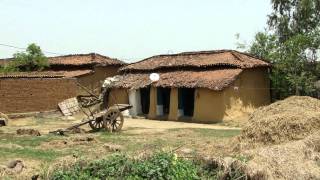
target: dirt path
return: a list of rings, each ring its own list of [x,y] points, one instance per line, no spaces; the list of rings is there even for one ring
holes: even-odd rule
[[[136,129],[130,131],[135,131],[136,133],[141,132],[151,131],[155,131],[159,132],[160,131],[164,131],[170,129],[191,129],[195,128],[212,129],[222,129],[226,130],[231,129],[241,129],[239,128],[230,127],[214,124],[203,124],[191,123],[183,122],[167,121],[163,121],[144,119],[139,119],[125,118],[125,121],[123,129],[124,130]]]
[[[168,121],[164,121],[144,119],[139,119],[125,118],[124,127],[123,125],[123,130],[131,133],[144,133],[161,132],[165,131],[169,129],[192,129],[196,128],[207,129],[220,129],[224,130],[235,129],[241,129],[232,127],[224,126],[220,124],[201,124],[184,122]],[[83,116],[77,116],[69,118],[62,117],[56,118],[29,118],[15,119],[10,121],[9,126],[5,131],[14,131],[18,128],[32,128],[36,129],[45,134],[51,131],[58,129],[63,129],[71,126],[80,122],[83,118]],[[81,127],[85,129],[90,130],[89,125],[85,125]]]

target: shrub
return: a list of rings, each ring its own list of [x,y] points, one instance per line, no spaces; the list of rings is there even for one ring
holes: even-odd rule
[[[200,179],[199,173],[199,167],[191,161],[178,158],[175,154],[169,153],[165,153],[161,152],[154,155],[146,159],[142,159],[138,160],[131,159],[124,155],[114,155],[106,159],[99,160],[91,162],[92,163],[79,162],[73,166],[68,169],[58,169],[53,172],[51,179],[55,180],[62,179],[70,180],[73,179],[118,179],[173,179],[171,180],[178,179]]]

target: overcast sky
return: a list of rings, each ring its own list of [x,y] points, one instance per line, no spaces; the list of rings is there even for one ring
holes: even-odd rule
[[[270,0],[156,0],[59,0],[0,0],[0,44],[6,44],[20,47],[24,47],[33,42],[41,46],[42,50],[62,54],[70,54],[94,52],[131,62],[145,58],[153,55],[186,51],[225,49],[236,49],[236,39],[235,34],[239,33],[242,40],[250,42],[256,32],[263,30],[266,26],[267,16],[271,10]],[[17,49],[0,46],[0,58],[11,57]],[[47,53],[48,57],[55,55]]]

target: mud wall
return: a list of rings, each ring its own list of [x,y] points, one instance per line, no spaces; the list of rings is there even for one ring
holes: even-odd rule
[[[31,79],[23,78],[7,78],[3,79],[0,79],[0,112],[7,113],[37,112],[43,111],[54,110],[58,109],[57,104],[62,101],[71,97],[75,97],[77,92],[76,79],[52,78],[29,78]]]
[[[111,106],[115,104],[129,104],[129,97],[128,90],[123,88],[115,88],[110,90],[112,91],[109,94],[108,102],[108,106]]]
[[[105,66],[107,67],[101,66],[99,66],[94,68],[94,73],[92,74],[82,76],[78,77],[78,82],[85,87],[91,91],[93,91],[97,94],[99,94],[101,90],[101,86],[103,82],[107,77],[111,77],[117,75],[119,67],[117,66]],[[78,93],[81,94],[87,94],[83,89],[79,88]]]
[[[193,121],[198,122],[203,122],[210,123],[219,122],[227,120],[239,120],[246,119],[250,113],[251,113],[257,108],[261,106],[266,105],[270,103],[270,81],[269,81],[267,69],[260,69],[246,70],[242,73],[240,75],[233,85],[229,87],[222,91],[213,91],[206,89],[201,88],[196,90],[195,105],[195,110],[194,114]]]

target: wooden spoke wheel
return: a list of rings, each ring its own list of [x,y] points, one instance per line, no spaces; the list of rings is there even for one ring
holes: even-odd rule
[[[104,119],[102,115],[101,117],[99,117],[95,118],[95,119],[94,121],[90,121],[89,124],[89,126],[93,129],[91,130],[97,131],[103,128],[104,128],[104,122],[103,118]]]
[[[122,128],[124,121],[124,119],[122,113],[116,108],[110,108],[103,117],[104,117],[104,126],[107,131],[112,132],[119,132]]]

